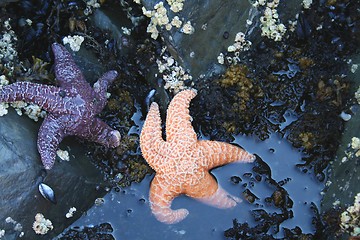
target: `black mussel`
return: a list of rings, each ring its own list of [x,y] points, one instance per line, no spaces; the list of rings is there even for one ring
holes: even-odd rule
[[[56,199],[55,194],[52,188],[47,185],[43,183],[40,183],[38,187],[39,189],[39,191],[44,198],[55,204],[57,203]]]
[[[308,20],[307,19],[304,15],[305,14],[299,13],[297,22],[296,31],[297,36],[299,40],[307,40],[310,38],[312,30]]]

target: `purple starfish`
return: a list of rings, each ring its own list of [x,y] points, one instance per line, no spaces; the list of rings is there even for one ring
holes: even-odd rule
[[[6,102],[23,101],[36,104],[48,112],[39,130],[37,144],[41,159],[45,169],[51,169],[54,164],[56,156],[56,151],[63,138],[70,135],[75,135],[83,138],[87,140],[96,142],[108,147],[115,147],[119,146],[121,137],[119,131],[112,129],[104,122],[95,116],[106,106],[106,91],[108,86],[117,76],[117,71],[110,71],[106,73],[96,82],[92,88],[85,79],[82,73],[74,61],[70,53],[62,46],[56,43],[52,43],[52,48],[55,58],[55,74],[59,87],[33,83],[29,82],[19,82],[0,88],[0,102]]]

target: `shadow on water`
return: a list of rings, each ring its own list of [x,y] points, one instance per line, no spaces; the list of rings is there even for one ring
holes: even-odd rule
[[[187,208],[190,212],[189,216],[183,221],[174,225],[168,225],[158,222],[151,213],[148,202],[148,196],[149,188],[153,175],[145,177],[141,183],[135,183],[119,192],[111,191],[104,198],[104,204],[92,208],[71,226],[92,226],[107,222],[113,226],[113,236],[118,239],[224,239],[224,231],[232,227],[235,218],[241,223],[248,223],[250,227],[257,225],[251,211],[262,209],[269,213],[282,213],[279,208],[265,200],[273,195],[274,189],[273,184],[268,183],[269,177],[282,186],[293,201],[293,205],[290,209],[293,213],[293,217],[282,222],[279,227],[280,231],[270,228],[268,233],[276,237],[283,237],[282,228],[292,229],[297,226],[301,228],[303,233],[313,233],[315,230],[311,223],[314,214],[311,208],[313,202],[318,208],[320,201],[320,193],[323,188],[323,184],[317,182],[310,171],[303,173],[295,165],[301,163],[302,153],[290,145],[287,140],[274,133],[267,140],[261,141],[245,136],[236,136],[234,142],[250,152],[255,153],[258,157],[257,161],[264,161],[271,173],[266,176],[262,175],[256,177],[253,169],[255,163],[231,164],[212,170],[212,174],[216,177],[220,185],[233,195],[242,197],[244,191],[249,191],[256,196],[254,202],[250,203],[243,198],[244,201],[232,209],[222,210],[205,205],[185,196],[180,196],[173,201],[172,209]]]

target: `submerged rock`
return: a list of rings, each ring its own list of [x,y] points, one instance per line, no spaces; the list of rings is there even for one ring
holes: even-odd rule
[[[8,115],[0,118],[0,163],[1,167],[0,176],[0,188],[2,189],[0,197],[0,230],[5,230],[5,235],[4,239],[17,239],[19,236],[24,235],[23,239],[49,239],[60,232],[74,221],[93,204],[95,199],[104,192],[95,189],[101,181],[102,176],[91,163],[91,159],[87,155],[86,150],[78,143],[74,142],[72,138],[66,139],[59,148],[68,150],[70,154],[70,162],[59,162],[53,169],[47,172],[47,176],[44,176],[44,172],[36,146],[37,134],[40,124],[33,121],[24,116],[20,117],[10,108]],[[53,228],[43,237],[37,236],[32,228],[36,213],[40,213],[52,222]],[[38,189],[38,185],[42,181],[50,186],[55,191],[57,199],[56,205],[42,197]],[[65,216],[71,206],[78,209],[73,218],[67,219]]]

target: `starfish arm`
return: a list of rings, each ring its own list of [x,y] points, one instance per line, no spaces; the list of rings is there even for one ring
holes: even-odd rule
[[[160,162],[163,158],[158,155],[166,156],[166,150],[168,150],[166,146],[166,142],[164,141],[162,137],[161,120],[160,116],[159,107],[154,101],[151,105],[145,121],[140,135],[140,145],[143,157],[145,158],[148,163],[155,171],[159,171],[160,166],[163,164]]]
[[[63,102],[62,98],[59,94],[61,90],[58,87],[28,82],[17,82],[0,88],[0,102],[7,102],[24,101],[28,103],[33,103],[39,105],[39,107],[44,109],[49,112],[56,112],[56,110],[62,108],[58,106]]]
[[[237,203],[241,203],[242,201],[241,199],[230,194],[226,191],[220,186],[218,186],[217,190],[213,195],[206,197],[201,198],[197,198],[197,200],[208,205],[218,208],[222,209],[231,208],[237,205]]]
[[[217,167],[224,165],[228,163],[237,162],[253,162],[256,157],[241,148],[234,145],[228,143],[215,141],[202,140],[197,142],[198,146],[201,150],[202,155],[204,156],[201,165],[206,167],[208,170]]]
[[[88,124],[88,122],[77,127],[73,134],[81,137],[87,140],[96,142],[105,146],[114,148],[119,146],[120,144],[121,136],[119,132],[119,131],[113,129],[100,119],[95,117]]]
[[[99,113],[105,107],[107,100],[106,91],[109,85],[114,81],[118,74],[117,71],[108,71],[110,72],[106,72],[102,77],[101,76],[98,80],[93,86],[93,88],[96,94],[98,99],[97,110]]]
[[[175,95],[174,99],[170,103],[167,111],[166,126],[166,141],[180,141],[189,145],[193,144],[197,141],[197,137],[191,123],[191,117],[189,113],[189,109],[190,101],[196,96],[197,92],[194,90],[184,90]]]
[[[199,183],[194,186],[189,186],[189,190],[185,194],[211,206],[224,209],[234,207],[237,203],[243,201],[236,197],[231,195],[219,186],[216,180],[211,174],[207,172],[203,172],[204,175],[201,179]]]
[[[65,88],[70,88],[74,87],[80,89],[83,87],[89,88],[90,86],[86,81],[81,71],[77,65],[76,65],[74,60],[71,54],[67,51],[65,47],[57,43],[52,43],[52,49],[54,54],[55,62],[55,72],[56,78],[59,83],[59,86]]]
[[[188,210],[184,209],[180,209],[174,210],[171,209],[171,204],[174,198],[180,194],[180,191],[176,191],[175,187],[170,183],[163,178],[158,175],[156,175],[153,180],[151,184],[149,196],[150,201],[150,205],[152,212],[158,221],[168,224],[174,224],[179,222],[183,220],[189,214]]]
[[[62,127],[59,122],[53,115],[49,114],[44,120],[41,126],[38,134],[38,138],[37,142],[38,150],[40,154],[43,165],[46,169],[51,169],[55,162],[56,156],[56,152],[58,148],[59,143],[61,142],[65,135]]]

